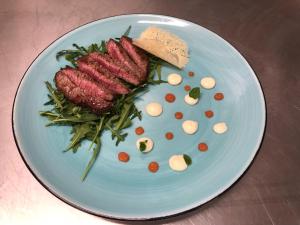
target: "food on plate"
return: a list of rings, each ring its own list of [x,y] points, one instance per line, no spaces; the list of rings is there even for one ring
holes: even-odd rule
[[[189,71],[188,74],[189,77],[193,77],[194,76],[194,72],[193,71]]]
[[[141,137],[143,138],[139,138],[136,142],[136,145],[137,149],[143,153],[147,153],[151,151],[153,148],[154,143],[153,142],[151,138],[145,137]]]
[[[207,89],[211,89],[215,87],[216,83],[215,79],[212,77],[205,77],[201,79],[200,83],[203,88]]]
[[[194,105],[198,103],[199,99],[200,98],[193,98],[189,96],[189,94],[187,94],[186,96],[185,94],[184,101],[189,105]]]
[[[176,100],[176,96],[175,95],[171,93],[167,93],[165,96],[165,100],[170,103],[172,103]]]
[[[170,157],[169,161],[169,165],[172,170],[177,171],[183,171],[187,169],[191,164],[192,162],[192,160],[189,155],[183,154],[179,155],[174,155]]]
[[[181,75],[175,73],[171,73],[170,75],[169,73],[167,80],[169,84],[174,86],[178,85],[182,82],[182,78]]]
[[[205,111],[205,116],[208,118],[212,118],[214,116],[214,112],[212,110],[209,110]]]
[[[131,157],[127,154],[129,153],[123,152],[119,152],[118,155],[118,159],[122,162],[128,162],[130,158]]]
[[[175,118],[179,120],[183,118],[183,113],[181,112],[176,112],[175,114]]]
[[[183,122],[182,125],[183,131],[187,134],[193,134],[197,132],[198,128],[198,122],[196,121],[191,120],[187,120]]]
[[[185,91],[190,91],[191,90],[191,86],[189,85],[185,85],[184,88]]]
[[[199,143],[198,146],[198,150],[203,152],[208,150],[208,145],[207,144],[202,142],[203,143]]]
[[[69,144],[64,152],[70,151],[77,152],[82,142],[86,140],[91,141],[89,147],[93,152],[92,156],[86,167],[81,178],[83,181],[92,167],[99,154],[101,146],[101,136],[104,131],[111,132],[112,139],[116,141],[116,145],[125,140],[127,133],[123,131],[130,126],[135,118],[142,119],[142,115],[134,103],[136,98],[146,91],[149,85],[158,85],[166,82],[161,79],[161,74],[162,60],[147,53],[133,44],[131,38],[127,37],[131,27],[130,27],[121,38],[116,40],[110,39],[107,42],[102,40],[100,44],[94,43],[87,47],[80,46],[73,43],[74,49],[69,49],[58,52],[56,56],[57,60],[63,56],[71,65],[60,69],[55,75],[55,87],[52,86],[50,82],[45,82],[49,93],[49,101],[44,104],[51,108],[46,111],[41,111],[40,115],[48,118],[49,122],[46,126],[55,125],[59,125],[70,126],[72,136]],[[120,156],[124,156],[123,152]]]
[[[224,99],[224,94],[220,92],[219,92],[215,94],[214,97],[215,100],[220,101]]]
[[[159,169],[159,164],[157,162],[153,161],[151,162],[150,162],[148,166],[148,170],[153,173],[156,173]]]
[[[162,59],[177,67],[182,69],[188,62],[188,47],[185,42],[175,35],[165,30],[153,26],[148,28],[142,32],[139,38],[133,40],[133,44]]]
[[[226,132],[228,129],[227,124],[224,122],[220,122],[213,125],[213,131],[218,134],[222,134]]]
[[[143,127],[139,126],[141,127],[137,127],[135,130],[135,132],[137,135],[141,135],[145,132],[144,131]]]
[[[146,108],[146,112],[151,116],[156,117],[160,115],[161,115],[161,114],[163,111],[162,105],[160,103],[154,102],[150,102],[152,103],[147,104]]]
[[[174,138],[174,134],[171,132],[167,132],[165,135],[166,139],[168,140],[172,140]]]

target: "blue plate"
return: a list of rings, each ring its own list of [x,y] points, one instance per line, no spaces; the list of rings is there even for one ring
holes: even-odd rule
[[[34,176],[53,194],[69,204],[90,213],[111,218],[130,219],[146,219],[169,216],[189,210],[207,202],[226,190],[244,173],[256,154],[263,136],[265,124],[265,106],[264,97],[258,79],[246,61],[236,49],[216,34],[196,24],[179,19],[165,16],[137,14],[118,16],[99,20],[80,27],[66,34],[54,42],[39,55],[26,72],[19,86],[15,99],[13,111],[13,128],[16,142],[22,157]],[[132,24],[131,37],[136,37],[149,26],[154,25],[172,32],[186,41],[190,49],[190,61],[184,70],[180,71],[173,68],[163,68],[163,79],[171,72],[181,73],[183,81],[178,87],[164,84],[153,87],[136,103],[142,111],[146,104],[152,101],[160,102],[164,108],[164,112],[159,118],[152,118],[144,113],[142,121],[135,120],[133,127],[128,129],[128,138],[116,148],[108,132],[103,135],[103,145],[98,159],[84,183],[79,179],[91,155],[86,149],[90,143],[85,143],[77,153],[62,153],[70,139],[70,129],[66,127],[44,127],[48,120],[39,116],[38,112],[46,108],[42,104],[47,101],[47,92],[43,81],[52,81],[56,71],[66,64],[65,60],[56,61],[55,56],[59,50],[72,48],[73,43],[85,46],[101,40],[121,35]],[[199,86],[201,77],[212,75],[218,83],[214,89],[202,91],[200,102],[194,106],[187,106],[183,100],[185,94],[184,85]],[[137,151],[135,144],[137,137],[133,130],[140,125],[144,127],[146,136],[150,137],[156,142],[152,153],[142,154]],[[168,165],[169,156],[182,153],[189,154],[194,162],[185,172],[173,172]],[[183,132],[181,126],[182,121],[174,119],[174,114],[177,110],[184,113],[184,118],[199,121],[199,131],[194,135],[188,135]],[[217,135],[212,130],[213,123],[225,121],[230,129],[224,135]],[[128,163],[120,163],[116,157],[119,151],[127,151],[131,157]],[[148,164],[151,160],[160,163],[160,170],[154,174],[148,171]],[[177,98],[173,104],[165,102],[164,97],[167,92],[173,92]],[[199,142],[206,142],[209,147],[208,152],[201,152],[196,148]],[[223,92],[225,96],[224,100],[218,102],[213,99],[215,92]],[[175,138],[169,142],[163,137],[167,131],[172,131]],[[213,118],[207,119],[203,112],[209,109],[213,110],[215,114]],[[187,71],[195,71],[195,77],[188,77]]]

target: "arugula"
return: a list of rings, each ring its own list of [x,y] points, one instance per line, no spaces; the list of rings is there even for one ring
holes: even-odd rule
[[[191,157],[185,154],[184,153],[183,157],[187,165],[190,166],[192,164],[192,160]]]
[[[196,88],[191,89],[189,93],[189,96],[194,99],[198,99],[200,96],[200,88],[198,87],[194,87]]]
[[[76,105],[68,100],[62,93],[52,86],[50,82],[45,82],[47,88],[49,93],[48,96],[49,100],[43,105],[46,107],[52,107],[45,111],[40,111],[40,115],[47,118],[50,121],[45,126],[67,126],[71,127],[71,132],[72,136],[68,145],[63,152],[69,152],[70,150],[74,153],[77,152],[83,141],[87,140],[91,142],[88,151],[92,150],[92,155],[80,179],[84,181],[96,160],[100,152],[101,146],[101,136],[104,131],[109,131],[116,145],[125,140],[128,134],[124,130],[132,125],[132,120],[136,118],[140,120],[142,119],[141,111],[137,108],[134,102],[139,96],[148,91],[150,85],[155,85],[167,82],[161,79],[161,69],[163,61],[154,56],[149,55],[149,74],[148,79],[145,84],[134,88],[132,90],[129,94],[120,96],[115,102],[111,111],[101,115],[97,115],[93,113],[87,108]],[[86,47],[73,44],[74,49],[63,50],[57,53],[56,57],[58,61],[62,57],[76,67],[76,62],[79,58],[92,52],[99,52],[103,53],[107,52],[104,39],[100,44],[94,43]],[[131,28],[131,25],[123,35],[128,36]],[[146,143],[142,143],[142,149],[146,149]]]
[[[145,151],[147,147],[147,142],[149,141],[146,140],[144,141],[139,142],[139,149],[142,153],[143,152]]]

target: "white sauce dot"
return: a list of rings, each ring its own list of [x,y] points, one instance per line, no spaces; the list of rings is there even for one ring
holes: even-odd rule
[[[170,157],[169,161],[169,165],[172,170],[177,171],[182,171],[186,170],[188,166],[185,161],[183,155],[174,155]]]
[[[216,83],[214,78],[210,77],[205,77],[201,79],[200,83],[203,88],[207,89],[211,89],[215,87]]]
[[[228,129],[228,128],[225,122],[222,122],[214,124],[213,129],[214,132],[218,134],[220,134],[225,133]]]
[[[181,75],[173,73],[169,75],[168,76],[168,82],[169,84],[174,86],[178,85],[182,82],[182,78]]]
[[[159,116],[161,114],[163,110],[162,105],[156,102],[151,102],[153,103],[149,103],[146,107],[146,112],[151,116]]]
[[[182,127],[185,133],[190,134],[194,134],[198,129],[198,123],[197,121],[187,120],[182,123]]]
[[[154,143],[153,143],[152,139],[145,137],[141,137],[143,138],[139,138],[136,142],[136,146],[139,151],[140,151],[140,142],[144,142],[146,145],[146,149],[143,151],[141,152],[145,153],[150,152],[153,148]]]
[[[189,96],[189,94],[187,94],[186,96],[185,94],[184,100],[187,104],[192,105],[194,105],[198,103],[199,99],[197,99],[199,98],[195,99]]]

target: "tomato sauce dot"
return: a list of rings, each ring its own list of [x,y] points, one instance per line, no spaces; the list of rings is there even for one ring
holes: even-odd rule
[[[188,74],[188,76],[193,77],[194,76],[194,72],[193,71],[189,71]]]
[[[175,137],[174,136],[172,132],[167,132],[165,135],[165,136],[167,140],[171,140]]]
[[[214,96],[214,99],[218,101],[225,99],[224,98],[224,94],[220,92],[218,94],[217,92]]]
[[[149,163],[148,168],[150,172],[155,173],[157,172],[159,168],[159,164],[157,162],[153,161]]]
[[[191,90],[191,86],[189,85],[185,85],[184,88],[185,91],[190,91]]]
[[[129,156],[126,152],[119,152],[118,157],[119,160],[123,162],[128,162],[130,157]]]
[[[208,111],[205,111],[205,116],[208,118],[212,118],[214,116],[214,112],[210,110],[206,110]]]
[[[199,143],[198,145],[198,149],[199,151],[203,151],[203,152],[208,150],[208,147],[206,143]]]
[[[170,103],[173,103],[176,99],[175,95],[171,93],[167,93],[165,97],[165,100]]]
[[[181,112],[176,112],[175,114],[175,118],[179,120],[183,118],[183,113]]]
[[[135,133],[138,135],[142,135],[144,132],[144,131],[143,127],[138,127],[135,129]]]

